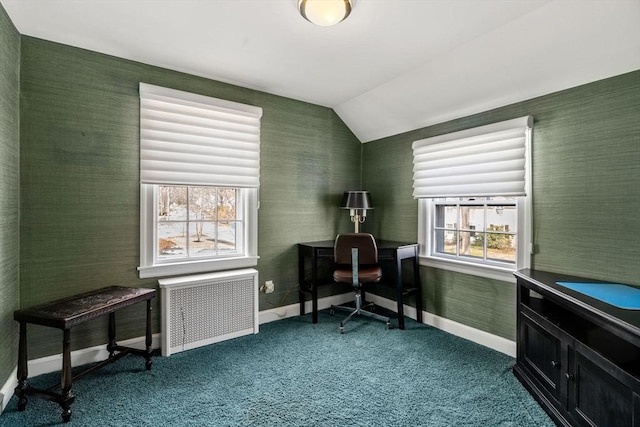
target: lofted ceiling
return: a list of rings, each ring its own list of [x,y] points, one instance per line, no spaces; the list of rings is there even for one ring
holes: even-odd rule
[[[362,143],[620,74],[640,69],[640,0],[355,0],[352,15],[335,27],[316,27],[298,14],[295,0],[0,0],[20,34],[28,35],[333,108]]]

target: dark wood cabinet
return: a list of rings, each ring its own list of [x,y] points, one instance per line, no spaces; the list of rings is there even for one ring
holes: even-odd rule
[[[558,285],[557,281],[582,282],[597,282],[593,280],[533,270],[522,270],[515,273],[517,280],[517,357],[513,372],[559,426],[619,426],[640,427],[640,311],[621,309]]]
[[[629,378],[613,364],[587,347],[577,343],[570,355],[570,370],[568,378],[568,411],[578,426],[635,426],[640,425],[639,419],[634,418],[633,408],[634,404],[634,393],[637,397],[638,390],[633,390],[633,378]]]
[[[544,393],[545,397],[556,405],[560,400],[560,389],[561,385],[560,368],[562,364],[562,342],[548,325],[541,325],[525,312],[520,323],[520,332],[519,361],[531,374],[531,379],[535,381],[538,388]]]

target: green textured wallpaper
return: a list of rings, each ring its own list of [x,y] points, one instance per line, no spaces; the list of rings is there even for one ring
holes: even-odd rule
[[[526,115],[533,115],[535,120],[533,140],[533,193],[535,254],[531,260],[534,268],[632,284],[640,286],[640,223],[636,220],[640,206],[640,70],[622,75],[463,118],[364,144],[363,157],[363,183],[377,201],[374,214],[376,235],[386,239],[417,240],[417,201],[412,199],[412,160],[411,143],[415,140]],[[507,283],[422,267],[422,277],[427,311],[510,339],[515,339],[515,287]]]
[[[337,207],[343,190],[359,185],[360,173],[352,165],[357,164],[362,146],[332,110],[255,91],[37,39],[22,36],[21,126],[21,305],[25,306],[108,285],[156,286],[156,279],[139,280],[136,271],[139,261],[139,116],[138,85],[140,81],[262,107],[261,176],[259,223],[259,280],[274,280],[277,291],[261,301],[261,309],[297,302],[297,294],[291,291],[297,284],[297,242],[333,238],[342,227],[349,227],[348,219]],[[45,328],[33,327],[29,334],[31,358],[60,352],[60,334]],[[74,327],[73,349],[106,343],[106,319]],[[133,306],[118,318],[119,339],[142,335],[144,308]],[[157,299],[154,332],[159,331]]]
[[[136,269],[139,259],[138,85],[140,81],[263,107],[259,228],[260,281],[274,280],[277,292],[261,297],[260,310],[297,302],[297,242],[327,239],[352,228],[345,211],[337,209],[343,190],[364,188],[372,192],[376,209],[370,213],[364,229],[384,239],[415,240],[417,235],[417,204],[411,196],[411,141],[529,114],[536,118],[533,147],[535,267],[639,285],[640,275],[637,211],[640,207],[640,120],[640,71],[361,145],[337,115],[330,109],[256,91],[20,35],[0,7],[0,124],[2,179],[0,195],[8,201],[2,232],[0,273],[0,338],[8,337],[11,347],[0,350],[0,381],[15,366],[16,338],[11,313],[19,305],[23,307],[107,285],[156,286],[156,279],[139,280]],[[426,307],[432,313],[511,339],[515,337],[515,290],[512,284],[424,267],[422,273]],[[30,359],[60,352],[60,332],[34,326],[30,330]],[[106,342],[105,318],[74,329],[72,348],[91,347]],[[118,340],[141,335],[144,310],[134,305],[118,316]],[[154,333],[159,331],[158,301],[156,299]]]
[[[20,171],[19,166],[20,144],[19,121],[20,51],[20,36],[7,15],[4,9],[0,4],[0,208],[0,344],[0,386],[4,385],[16,366],[18,333],[17,324],[13,319],[13,311],[19,308],[20,291],[19,286],[19,223],[19,202],[20,192],[19,187]]]

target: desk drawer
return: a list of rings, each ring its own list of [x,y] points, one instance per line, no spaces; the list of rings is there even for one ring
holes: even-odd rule
[[[379,260],[394,260],[396,255],[396,254],[395,250],[392,250],[384,248],[379,248],[378,251],[378,256]]]
[[[321,258],[332,258],[332,260],[334,256],[334,252],[333,248],[329,249],[328,249],[322,248],[324,249],[318,249],[317,252],[317,256]]]

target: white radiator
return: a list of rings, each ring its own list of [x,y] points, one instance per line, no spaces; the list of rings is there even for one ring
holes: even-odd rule
[[[243,269],[230,271],[158,280],[161,293],[162,319],[162,355],[166,356],[175,353],[248,334],[258,333],[258,272],[254,269]]]

